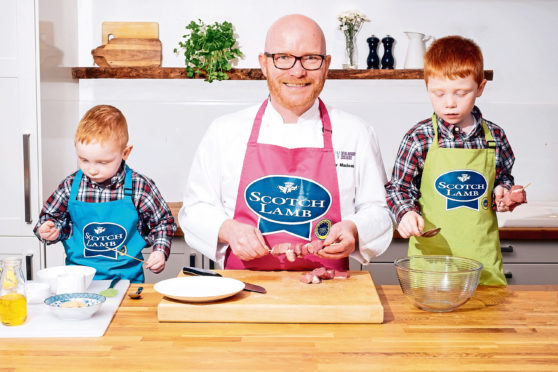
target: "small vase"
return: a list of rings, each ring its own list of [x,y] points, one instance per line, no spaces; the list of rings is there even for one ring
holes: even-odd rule
[[[381,62],[381,68],[384,69],[394,69],[394,63],[395,63],[392,51],[393,44],[395,40],[391,37],[388,35],[382,39],[382,41],[384,48],[384,53]]]
[[[379,39],[373,35],[371,37],[367,38],[367,42],[369,46],[369,53],[367,59],[367,68],[370,69],[379,69],[380,60],[379,59],[377,52],[377,48],[379,41]]]
[[[345,62],[343,65],[343,69],[358,69],[358,55],[356,39],[356,33],[352,31],[347,30],[344,32],[345,36]]]

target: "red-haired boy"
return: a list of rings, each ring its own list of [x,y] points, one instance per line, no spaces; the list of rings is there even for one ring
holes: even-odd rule
[[[503,271],[497,220],[495,211],[508,211],[510,206],[502,202],[515,182],[511,173],[515,158],[504,132],[499,126],[483,118],[479,109],[475,105],[475,100],[482,95],[486,82],[484,75],[482,51],[473,41],[457,36],[449,36],[434,41],[424,56],[424,75],[426,86],[434,111],[432,117],[418,123],[406,133],[401,143],[394,166],[391,180],[386,184],[387,202],[398,223],[398,233],[405,238],[410,237],[408,255],[451,255],[471,258],[483,263],[480,285],[507,285]],[[420,236],[422,232],[435,227],[441,227],[440,234],[429,238]]]
[[[143,257],[141,252],[144,247],[151,246],[153,250],[145,264],[145,268],[157,273],[162,271],[170,253],[171,241],[177,228],[170,210],[153,181],[129,168],[125,163],[132,149],[128,142],[128,131],[126,119],[119,109],[109,105],[99,105],[90,109],[81,120],[75,133],[75,147],[80,169],[64,179],[45,203],[34,231],[38,238],[49,243],[63,241],[66,255],[66,264],[91,266],[97,268],[95,279],[111,279],[117,276],[135,282],[144,282],[143,268],[140,261]]]

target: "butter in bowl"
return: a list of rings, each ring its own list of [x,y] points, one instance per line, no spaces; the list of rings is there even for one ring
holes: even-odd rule
[[[61,319],[74,320],[78,320],[87,319],[93,316],[100,308],[107,298],[95,293],[65,293],[48,297],[44,302],[53,314]]]

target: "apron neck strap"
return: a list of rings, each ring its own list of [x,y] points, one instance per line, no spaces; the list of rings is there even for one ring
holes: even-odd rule
[[[322,123],[322,128],[324,144],[324,149],[332,150],[332,134],[331,123],[328,112],[324,104],[320,98],[318,98],[320,115]],[[264,113],[268,103],[268,98],[262,104],[257,112],[249,139],[248,143],[252,145],[256,143],[258,138],[262,120]]]
[[[124,195],[130,197],[131,197],[133,193],[132,190],[132,172],[130,168],[126,165],[125,164],[125,169],[126,173],[125,174],[124,191]]]
[[[78,171],[75,176],[73,181],[72,184],[69,200],[76,200],[78,191],[82,178],[83,174],[81,170],[78,170]]]

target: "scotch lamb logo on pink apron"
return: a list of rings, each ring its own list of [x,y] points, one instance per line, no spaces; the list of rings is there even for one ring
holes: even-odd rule
[[[118,259],[118,253],[116,250],[126,241],[127,231],[120,225],[113,223],[101,223],[93,222],[86,225],[83,229],[84,257],[90,257],[101,256],[114,259]]]
[[[446,210],[449,210],[461,207],[464,207],[479,211],[479,199],[486,194],[488,184],[484,176],[479,172],[468,170],[456,170],[442,174],[435,180],[434,184],[435,188],[439,194],[446,198]],[[487,207],[488,201],[485,196],[482,201],[483,207]]]
[[[273,175],[260,178],[252,182],[246,187],[244,195],[246,204],[258,217],[258,228],[264,235],[279,232],[285,232],[310,241],[313,221],[325,215],[331,206],[331,195],[328,190],[321,185],[311,180],[299,177],[294,177]]]

